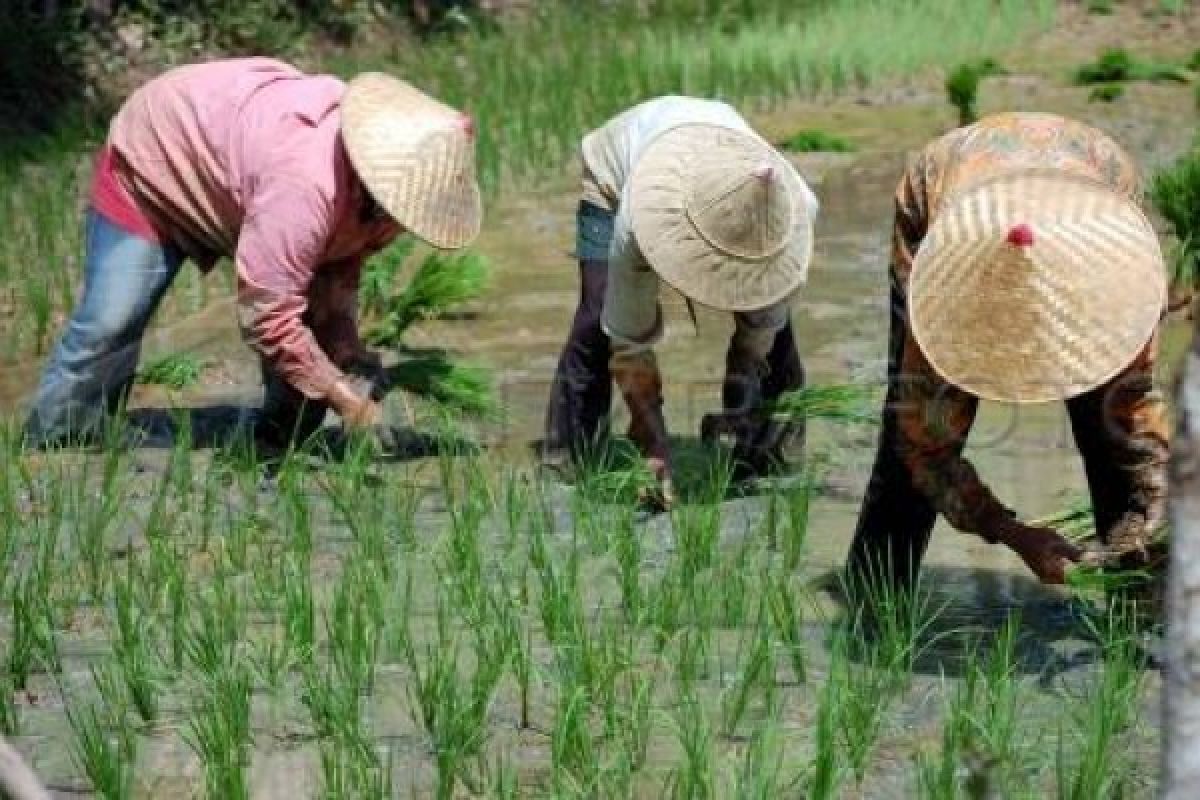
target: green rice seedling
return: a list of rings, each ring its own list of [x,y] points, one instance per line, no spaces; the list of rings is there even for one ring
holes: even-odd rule
[[[756,728],[742,756],[738,770],[734,773],[731,796],[739,800],[773,800],[778,797],[794,795],[796,781],[792,781],[790,785],[783,779],[784,761],[784,750],[781,734],[781,723],[777,709]]]
[[[767,575],[766,599],[770,612],[770,616],[775,632],[783,646],[791,668],[793,682],[802,683],[807,682],[807,670],[802,626],[803,616],[796,601],[795,593],[789,579],[784,575]]]
[[[1192,55],[1187,64],[1187,68],[1193,71],[1200,71],[1200,49],[1197,49]]]
[[[775,668],[772,649],[773,640],[767,603],[764,599],[760,603],[756,622],[752,630],[744,632],[738,647],[738,653],[743,654],[741,666],[732,686],[723,696],[723,736],[732,737],[745,716],[756,690],[763,692],[766,705],[771,708],[774,702],[775,680]],[[750,643],[745,642],[746,637],[751,639]]]
[[[348,797],[360,800],[389,800],[394,797],[392,765],[390,759],[385,760],[371,747],[337,738],[323,740],[320,744],[321,779],[317,796],[323,800],[343,800]]]
[[[625,761],[631,771],[639,771],[646,765],[650,740],[653,730],[654,693],[658,682],[658,674],[652,669],[632,669],[626,672],[621,696],[615,704],[611,717],[613,724],[608,727],[609,735],[618,742]]]
[[[983,78],[1004,73],[1003,69],[994,59],[984,59],[977,61],[961,64],[951,71],[946,80],[945,87],[948,100],[958,110],[959,124],[963,126],[973,124],[978,118],[978,90]]]
[[[237,652],[242,620],[240,605],[236,593],[217,583],[211,591],[196,599],[203,601],[195,604],[193,619],[184,644],[188,661],[203,676],[210,679],[219,676],[237,661]],[[214,577],[219,579],[222,572],[219,566]]]
[[[694,800],[706,800],[717,796],[717,784],[714,761],[714,736],[706,710],[694,694],[689,693],[681,697],[671,718],[672,728],[682,751],[682,763],[671,772],[667,784],[667,795],[676,798]]]
[[[364,569],[349,569],[335,592],[331,614],[326,619],[326,631],[333,668],[339,679],[358,693],[364,694],[372,691],[379,648],[379,637],[383,622],[381,618],[371,613],[360,582]]]
[[[784,501],[784,524],[781,528],[782,534],[782,562],[785,572],[794,573],[799,567],[807,539],[811,505],[818,483],[818,475],[816,466],[807,466],[798,485],[784,490],[780,493]]]
[[[7,655],[7,670],[17,689],[26,689],[31,674],[38,669],[47,669],[53,672],[60,671],[59,656],[48,609],[47,593],[35,575],[27,574],[12,581],[9,592],[10,612],[10,628]]]
[[[188,719],[182,737],[201,760],[206,797],[227,800],[250,800],[248,774],[252,742],[250,718],[251,681],[246,665],[236,662],[222,667],[218,673],[211,675]]]
[[[113,594],[116,628],[116,635],[113,640],[113,649],[126,688],[136,710],[144,722],[153,723],[159,718],[159,692],[161,680],[155,668],[155,659],[150,650],[154,643],[148,634],[150,622],[146,615],[136,607],[134,582],[136,578],[131,567],[127,581],[118,581],[114,587]]]
[[[433,353],[407,357],[389,371],[390,385],[425,399],[445,409],[485,419],[497,417],[500,409],[494,391],[491,372],[485,367],[454,362],[441,354]]]
[[[572,793],[586,796],[593,788],[599,779],[599,761],[596,743],[589,727],[590,696],[587,690],[580,686],[565,687],[560,695],[551,740],[551,755],[555,793]]]
[[[811,386],[781,394],[768,408],[769,412],[780,418],[803,419],[826,419],[839,422],[856,423],[874,421],[878,415],[872,400],[873,392],[869,387],[850,384],[843,385]]]
[[[1088,98],[1089,102],[1111,103],[1115,102],[1124,96],[1125,92],[1125,86],[1119,83],[1109,83],[1095,86],[1089,94]]]
[[[78,767],[87,777],[96,796],[108,800],[124,800],[133,796],[134,766],[136,758],[136,740],[130,732],[120,730],[115,734],[111,733],[102,722],[102,716],[93,705],[79,708],[68,702],[65,707],[66,716],[73,733],[72,755]]]
[[[137,381],[142,384],[162,386],[176,390],[182,390],[198,384],[206,363],[194,353],[181,352],[167,354],[150,361],[138,370]]]
[[[1073,710],[1074,734],[1079,750],[1073,765],[1068,762],[1061,744],[1056,769],[1058,796],[1067,800],[1100,797],[1122,796],[1129,791],[1132,767],[1130,755],[1123,745],[1125,735],[1136,723],[1146,658],[1138,642],[1134,611],[1119,603],[1095,620],[1103,665],[1095,684],[1086,689]]]
[[[284,606],[283,618],[284,632],[287,648],[303,660],[309,658],[314,651],[316,638],[316,624],[315,605],[312,592],[312,581],[311,568],[307,559],[294,555],[284,556],[282,567],[283,576]]]
[[[1088,0],[1087,9],[1089,13],[1100,15],[1111,15],[1114,10],[1114,5],[1113,0]]]
[[[828,152],[837,153],[848,153],[853,152],[857,149],[851,142],[841,136],[817,129],[806,129],[797,132],[781,142],[779,146],[786,151],[798,153]]]
[[[465,686],[459,675],[459,647],[457,639],[449,633],[450,624],[443,599],[439,598],[438,608],[437,639],[426,647],[423,660],[419,657],[415,646],[410,647],[407,656],[411,677],[409,688],[413,706],[419,713],[418,719],[429,737],[434,752],[438,778],[436,794],[439,800],[452,798],[457,784],[461,782],[469,788],[477,784],[468,767],[470,762],[479,758],[486,740],[487,731],[486,718],[505,667],[503,660],[495,658],[480,660],[474,674]]]
[[[1133,81],[1168,82],[1188,83],[1190,79],[1182,67],[1172,64],[1143,61],[1137,59],[1124,49],[1115,48],[1104,51],[1096,61],[1081,66],[1075,71],[1074,80],[1077,85],[1107,84],[1116,82]]]
[[[633,514],[621,514],[618,518],[614,533],[614,544],[613,553],[615,557],[617,578],[620,591],[622,613],[626,622],[636,625],[642,618],[645,602],[641,576],[643,555],[641,534],[635,527]]]
[[[19,735],[21,728],[21,719],[20,710],[15,698],[16,688],[12,679],[7,671],[0,671],[0,736],[13,737]]]
[[[820,695],[814,733],[814,755],[805,782],[806,796],[818,800],[829,800],[837,796],[845,774],[838,738],[840,727],[841,702],[845,691],[842,673],[845,668],[846,635],[844,630],[835,631],[831,644],[829,673]]]
[[[441,315],[481,296],[489,284],[490,267],[485,257],[478,253],[469,251],[457,254],[431,253],[424,259],[403,290],[383,301],[381,319],[376,326],[367,330],[366,337],[369,342],[378,346],[398,346],[410,327],[416,322]]]
[[[1172,265],[1174,283],[1189,290],[1196,286],[1200,268],[1200,144],[1170,165],[1157,172],[1152,181],[1149,194],[1154,206],[1169,224],[1179,244]]]

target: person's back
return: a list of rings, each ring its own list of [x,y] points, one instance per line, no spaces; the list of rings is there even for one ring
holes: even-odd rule
[[[242,225],[248,193],[259,174],[276,171],[290,159],[312,158],[313,142],[289,148],[289,138],[318,135],[323,139],[316,149],[333,159],[338,120],[326,118],[336,110],[346,87],[333,76],[309,76],[283,62],[262,58],[220,61],[176,68],[147,83],[130,97],[110,124],[109,144],[119,158],[119,174],[155,223],[203,263],[218,255],[232,255]],[[311,181],[329,171],[308,170],[308,175],[297,165],[299,175]],[[332,195],[333,186],[318,188]]]

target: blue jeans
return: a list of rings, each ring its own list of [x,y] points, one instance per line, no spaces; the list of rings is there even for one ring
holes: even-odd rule
[[[176,248],[148,241],[119,227],[91,209],[86,218],[85,283],[82,296],[44,371],[26,423],[26,436],[40,444],[92,438],[102,431],[106,418],[120,406],[134,378],[145,328],[184,261],[184,254]]]

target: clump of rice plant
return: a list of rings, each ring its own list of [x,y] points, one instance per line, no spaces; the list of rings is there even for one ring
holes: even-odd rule
[[[191,353],[182,352],[169,354],[150,361],[138,371],[137,380],[140,384],[165,386],[172,389],[181,390],[197,384],[205,365],[203,360]]]
[[[75,737],[72,750],[77,765],[88,777],[95,795],[103,800],[125,800],[132,797],[136,743],[133,735],[126,727],[114,734],[109,731],[100,713],[92,705],[78,710],[67,704],[66,715]]]
[[[1114,11],[1113,0],[1089,0],[1086,8],[1089,13],[1100,15],[1111,15]]]
[[[457,254],[434,252],[427,256],[401,292],[376,301],[381,311],[379,322],[367,332],[366,337],[370,343],[380,346],[396,346],[410,327],[420,320],[436,317],[479,297],[488,287],[490,267],[486,258],[477,253],[469,251]]]
[[[959,125],[968,125],[978,120],[978,93],[980,84],[984,78],[995,75],[1004,74],[1004,69],[993,59],[988,58],[979,61],[964,63],[955,68],[948,76],[945,83],[945,88],[949,101],[959,111]]]
[[[1078,86],[1133,81],[1168,82],[1189,83],[1189,78],[1183,68],[1177,65],[1159,62],[1141,61],[1121,47],[1104,51],[1096,61],[1081,66],[1075,71],[1074,80]]]
[[[451,410],[478,417],[491,418],[496,416],[500,409],[494,390],[490,371],[480,366],[457,363],[443,354],[433,353],[420,355],[406,359],[388,371],[390,387],[404,390]]]
[[[1089,102],[1093,102],[1112,103],[1124,96],[1125,88],[1121,83],[1108,83],[1097,85],[1089,94]]]
[[[385,314],[397,280],[404,263],[409,259],[417,241],[413,237],[405,235],[397,238],[391,245],[368,260],[363,267],[361,275],[358,296],[361,313],[367,317],[379,317]]]
[[[1200,49],[1197,49],[1193,54],[1186,65],[1189,70],[1196,71],[1200,71]]]
[[[1179,245],[1172,265],[1174,281],[1178,287],[1194,288],[1200,269],[1200,144],[1188,153],[1156,174],[1153,179],[1149,194],[1154,206],[1170,225]]]
[[[788,152],[803,153],[822,152],[845,153],[853,152],[857,149],[854,144],[839,135],[816,129],[806,129],[797,132],[781,142],[780,147]]]

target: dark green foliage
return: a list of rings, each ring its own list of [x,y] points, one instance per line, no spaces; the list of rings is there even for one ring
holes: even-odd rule
[[[1114,11],[1114,7],[1113,0],[1089,0],[1087,7],[1089,13],[1104,15],[1111,15]]]
[[[1089,102],[1096,102],[1111,103],[1121,98],[1125,92],[1125,87],[1119,83],[1098,84],[1089,94]]]
[[[1150,190],[1150,196],[1156,208],[1170,225],[1179,242],[1179,247],[1173,266],[1174,280],[1183,285],[1194,286],[1200,270],[1200,142],[1190,152],[1155,175]]]
[[[815,129],[806,129],[798,132],[779,144],[785,151],[800,153],[823,152],[849,153],[856,149],[852,143],[838,135]]]
[[[1200,49],[1197,49],[1193,54],[1188,63],[1187,68],[1194,71],[1200,71]]]
[[[959,111],[959,125],[968,125],[978,120],[978,92],[981,81],[986,77],[1005,73],[1003,69],[994,59],[986,59],[976,62],[961,64],[950,73],[945,83],[945,88],[949,101]]]
[[[1097,61],[1083,65],[1077,69],[1074,78],[1076,85],[1090,85],[1129,81],[1171,82],[1186,83],[1190,80],[1185,71],[1177,65],[1157,62],[1139,61],[1126,50],[1117,48],[1104,51]]]

